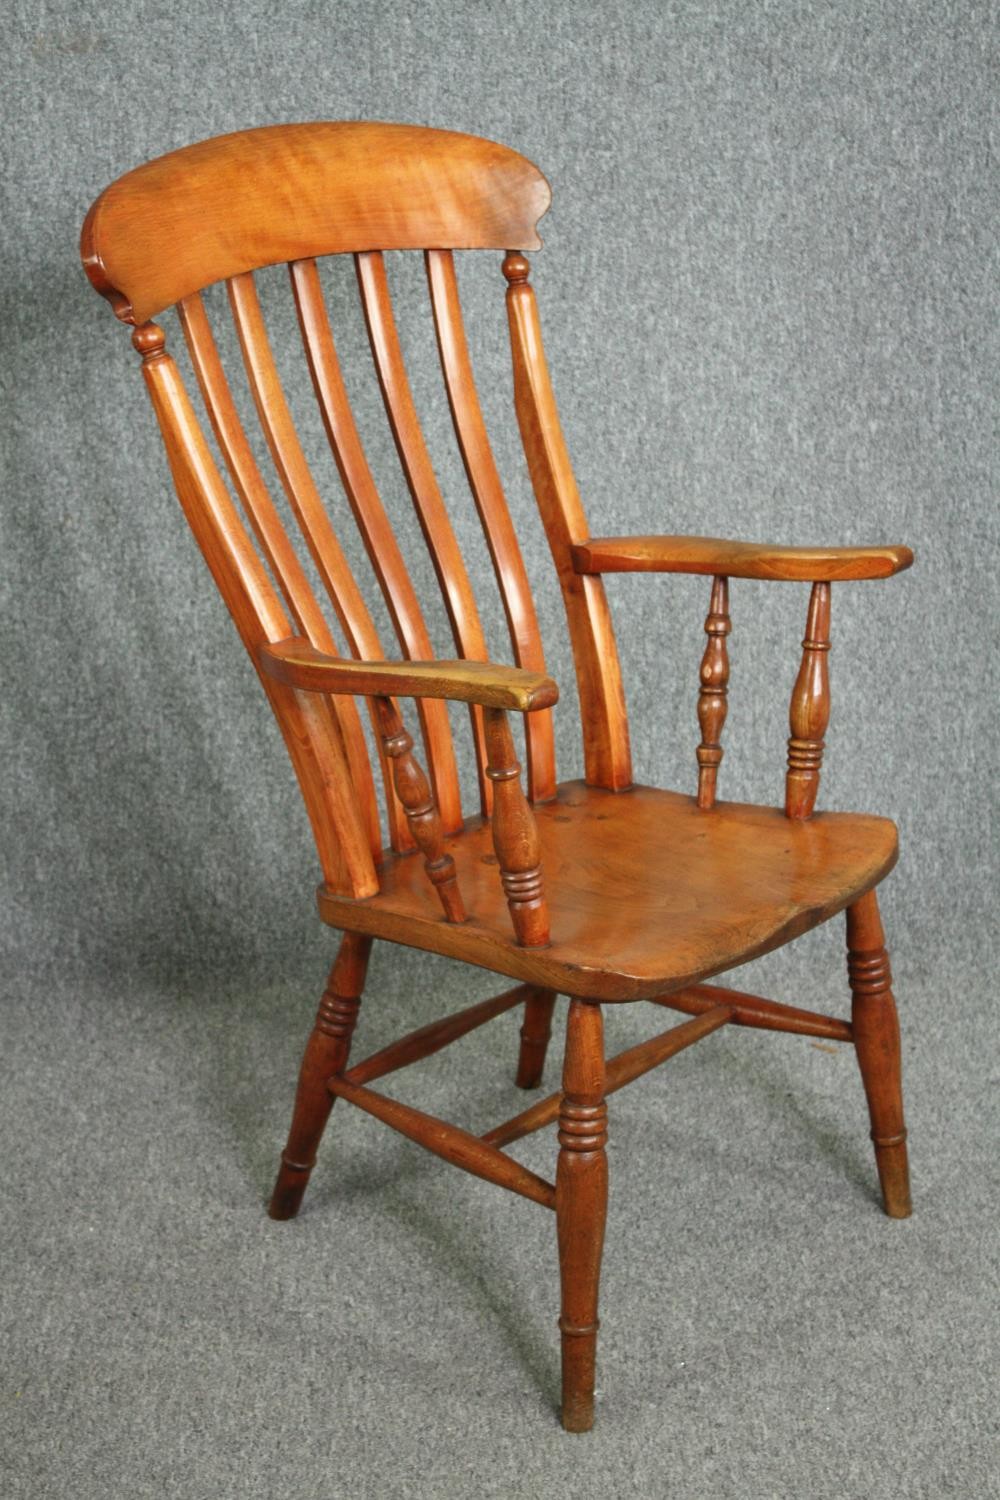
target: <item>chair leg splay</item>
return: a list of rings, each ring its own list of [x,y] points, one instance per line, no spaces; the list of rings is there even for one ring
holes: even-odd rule
[[[876,894],[873,889],[847,909],[848,970],[852,995],[852,1027],[857,1056],[868,1103],[878,1171],[886,1214],[894,1218],[906,1218],[912,1213],[902,1095],[900,1035],[896,1005],[891,986],[891,974]]]
[[[268,1211],[271,1218],[284,1221],[297,1215],[335,1097],[328,1091],[328,1080],[346,1068],[372,943],[371,937],[345,933],[330,974],[302,1061],[290,1130]]]
[[[569,1009],[558,1139],[560,1147],[556,1180],[556,1210],[561,1286],[562,1396],[562,1425],[574,1433],[588,1430],[593,1426],[596,1351],[598,1290],[607,1208],[607,1107],[604,1099],[605,1075],[602,1014],[599,1005],[573,999]]]

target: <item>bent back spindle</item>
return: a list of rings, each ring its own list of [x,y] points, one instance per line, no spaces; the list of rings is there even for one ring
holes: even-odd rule
[[[419,250],[424,256],[430,309],[455,436],[499,587],[514,659],[523,668],[543,673],[545,662],[535,603],[474,384],[453,252],[467,247],[503,251],[518,416],[534,488],[566,604],[579,683],[587,781],[617,790],[631,783],[627,729],[615,644],[601,581],[574,573],[569,548],[588,535],[547,375],[525,251],[540,245],[535,225],[550,203],[549,187],[536,167],[505,146],[449,132],[383,124],[320,123],[240,132],[169,154],[123,176],[101,195],[86,218],[81,245],[86,272],[121,320],[131,323],[183,506],[255,666],[263,646],[297,636],[330,656],[342,648],[359,661],[434,658],[429,618],[378,490],[347,393],[316,259],[331,254],[352,255],[374,369],[401,468],[438,582],[457,655],[472,662],[489,658],[475,592],[423,435],[394,317],[384,251]],[[375,785],[355,700],[307,694],[263,675],[306,799],[327,885],[356,899],[374,893],[383,852]],[[420,848],[448,921],[466,915],[443,838],[462,829],[464,815],[451,722],[445,704],[430,697],[417,702],[426,778],[393,700],[374,697],[367,704],[384,792],[389,846],[400,853]],[[301,337],[319,411],[346,499],[385,603],[396,643],[387,649],[348,561],[336,509],[321,492],[291,413],[255,280],[256,270],[286,260]],[[480,813],[497,804],[496,833],[517,940],[532,946],[548,940],[531,814],[519,791],[512,739],[493,711],[470,706]],[[249,392],[292,527],[286,526],[239,412],[201,292],[224,282]],[[232,501],[154,318],[174,305],[236,506]],[[551,714],[546,708],[525,716],[528,801],[548,801],[557,786]]]

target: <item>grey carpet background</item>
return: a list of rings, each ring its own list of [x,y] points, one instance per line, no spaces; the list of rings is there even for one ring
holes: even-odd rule
[[[5,691],[2,696],[4,1043],[0,1462],[13,1495],[382,1495],[977,1496],[997,1493],[994,1017],[996,874],[997,8],[973,3],[574,4],[236,6],[15,6],[3,23],[5,134],[3,326]],[[543,166],[556,191],[534,273],[571,451],[594,530],[675,530],[804,542],[908,541],[919,565],[901,579],[834,590],[834,698],[823,805],[884,811],[900,823],[904,855],[884,894],[905,1033],[917,1217],[901,1226],[879,1216],[854,1060],[799,1040],[722,1034],[614,1103],[599,1429],[575,1440],[556,1427],[555,1254],[548,1218],[451,1172],[345,1108],[300,1222],[276,1227],[262,1216],[301,1045],[334,942],[313,916],[314,855],[294,784],[264,702],[177,510],[129,340],[79,272],[75,242],[86,207],[107,181],[149,156],[215,133],[276,120],[391,118],[472,131],[512,143]],[[640,779],[691,787],[705,580],[646,579],[611,582]],[[777,801],[806,588],[734,584],[733,677],[723,795]],[[563,694],[556,727],[564,775],[581,768],[573,680],[558,596],[517,448],[496,257],[479,255],[460,268],[476,367]],[[391,272],[405,344],[437,467],[499,651],[506,654],[486,558],[451,441],[419,268],[394,257]],[[401,1082],[401,1096],[481,1129],[511,1111],[516,1022],[509,1017]],[[491,990],[490,977],[388,949],[376,954],[361,1049]],[[370,371],[350,278],[336,266],[327,279],[339,339],[380,482],[429,588]],[[746,987],[826,1009],[844,1006],[839,923],[751,969]],[[293,400],[334,506],[342,503],[296,354],[289,296],[277,272],[263,290]],[[608,1023],[616,1049],[656,1025],[635,1007]],[[548,1134],[522,1153],[550,1171]]]

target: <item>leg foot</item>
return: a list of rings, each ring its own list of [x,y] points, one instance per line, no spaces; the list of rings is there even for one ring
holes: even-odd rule
[[[520,1047],[515,1086],[527,1090],[536,1088],[541,1084],[548,1043],[550,1038],[552,1017],[556,996],[554,991],[536,988],[525,1002],[523,1023],[520,1033]]]
[[[871,890],[847,910],[848,969],[853,1000],[852,1023],[856,1051],[869,1108],[872,1135],[885,1210],[890,1217],[905,1218],[912,1212],[902,1094],[900,1036],[896,1006],[891,987],[891,974],[876,894]]]
[[[268,1210],[271,1218],[284,1221],[297,1215],[333,1102],[327,1087],[328,1079],[346,1067],[373,939],[350,933],[344,935],[327,983],[301,1065],[291,1127]]]
[[[593,1425],[596,1349],[598,1328],[597,1303],[607,1204],[606,1109],[602,1018],[599,1006],[574,999],[570,1004],[559,1123],[559,1155],[556,1179],[556,1210],[561,1282],[562,1422],[566,1431],[585,1432]]]

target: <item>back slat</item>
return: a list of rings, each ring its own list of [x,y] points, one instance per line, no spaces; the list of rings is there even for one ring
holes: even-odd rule
[[[277,372],[252,274],[246,273],[227,282],[232,311],[256,408],[277,472],[354,657],[364,660],[384,660],[384,654],[373,622],[335,534],[303,452]],[[391,844],[397,850],[413,848],[413,841],[395,794],[391,773],[380,748]],[[379,747],[378,730],[373,715],[373,727]]]
[[[545,661],[535,608],[521,552],[489,440],[477,394],[464,329],[453,256],[450,251],[429,250],[425,257],[440,357],[458,444],[489,548],[503,604],[516,662],[526,669],[545,672]],[[555,762],[551,710],[528,714],[525,721],[530,795],[533,801],[546,801],[555,795]]]
[[[465,564],[446,510],[416,412],[395,323],[382,254],[375,252],[355,256],[363,307],[383,399],[401,463],[442,592],[458,653],[467,660],[489,660],[483,631]],[[471,714],[484,813],[490,807],[486,770],[486,755],[481,711],[472,707]]]
[[[178,305],[178,313],[202,396],[228,471],[272,573],[278,583],[298,631],[322,651],[338,655],[334,639],[278,515],[257,464],[236,409],[201,296],[197,292]],[[371,770],[361,725],[354,699],[337,696],[330,701],[341,725],[353,783],[366,817],[370,842],[376,858],[382,850]]]
[[[418,599],[367,461],[347,396],[315,260],[293,263],[290,268],[301,331],[316,394],[342,483],[388,608],[403,653],[411,660],[432,660],[435,655]],[[428,699],[418,703],[438,809],[446,831],[460,829],[463,817],[448,712],[445,703]]]
[[[279,690],[260,670],[258,649],[263,642],[285,639],[291,626],[221,479],[172,358],[163,352],[163,334],[151,324],[135,334],[136,346],[143,355],[143,372],[163,437],[177,494],[199,545],[273,705],[301,785],[327,883],[338,889],[346,888],[354,898],[370,895],[378,888],[368,844],[352,791],[337,722],[324,701],[283,689]]]

